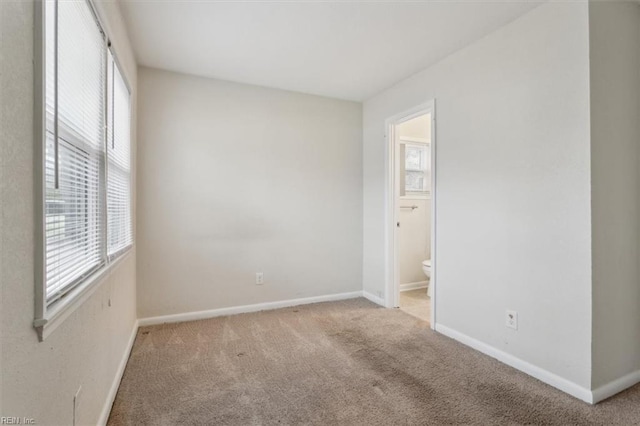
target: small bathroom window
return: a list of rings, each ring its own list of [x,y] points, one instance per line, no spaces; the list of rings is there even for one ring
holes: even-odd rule
[[[404,183],[405,195],[420,195],[425,196],[429,194],[430,187],[431,183],[430,178],[430,165],[431,161],[429,147],[427,144],[414,144],[404,143],[405,165],[405,176]]]

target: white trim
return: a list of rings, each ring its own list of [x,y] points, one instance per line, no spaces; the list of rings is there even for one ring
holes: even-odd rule
[[[384,299],[380,297],[373,295],[373,294],[366,291],[362,291],[362,296],[370,301],[383,307],[386,307]]]
[[[452,329],[441,324],[437,324],[435,329],[438,332],[474,349],[500,361],[537,379],[581,400],[590,404],[594,404],[594,398],[591,390],[583,387],[575,383],[546,370],[482,342]]]
[[[33,172],[34,182],[34,284],[34,318],[41,317],[46,310],[46,297],[44,272],[46,268],[46,258],[43,241],[46,227],[46,220],[44,211],[45,199],[45,152],[44,144],[46,128],[46,73],[45,62],[46,54],[45,50],[46,28],[45,10],[46,6],[46,1],[39,1],[34,3],[34,79],[33,83],[34,107],[34,139],[33,152],[34,168]]]
[[[118,366],[117,370],[108,394],[97,424],[100,425],[106,425],[111,411],[112,406],[118,391],[120,384],[122,378],[136,337],[139,325],[137,320],[136,320],[133,327],[127,346]]]
[[[425,138],[413,137],[404,136],[400,136],[399,139],[400,141],[404,141],[406,142],[423,144],[428,145],[430,144],[430,139]]]
[[[400,292],[403,292],[417,289],[428,288],[429,281],[427,279],[426,281],[422,281],[414,282],[410,283],[400,284],[399,288]]]
[[[269,310],[321,302],[336,301],[355,298],[362,297],[363,291],[356,291],[354,292],[342,293],[287,300],[255,304],[198,311],[176,314],[142,318],[138,320],[139,326],[143,326],[190,321],[211,318],[221,316]]]
[[[437,142],[436,128],[437,128],[435,99],[431,101],[431,139],[430,143],[431,165],[431,182],[430,197],[431,201],[430,248],[431,270],[429,280],[429,295],[431,304],[430,307],[430,327],[435,330],[436,324],[436,268],[436,258],[437,253],[436,246],[436,234],[437,230],[436,223],[437,211],[436,207],[437,201],[437,193],[436,189],[437,175],[437,169],[436,164],[438,143]]]
[[[408,195],[400,196],[399,198],[406,201],[411,200],[431,200],[431,198],[430,194],[420,195],[415,195],[411,194],[413,195]]]
[[[387,308],[394,308],[399,306],[399,275],[397,245],[397,224],[399,216],[395,194],[399,191],[397,187],[399,181],[398,172],[395,162],[398,155],[397,149],[395,126],[416,117],[426,114],[431,114],[431,138],[429,142],[431,153],[431,186],[430,190],[431,206],[431,253],[432,265],[430,281],[431,289],[431,310],[430,327],[435,330],[436,320],[436,291],[437,287],[436,280],[436,202],[437,198],[436,185],[437,173],[436,168],[437,148],[436,129],[436,116],[435,99],[431,99],[425,103],[388,118],[385,122],[386,163],[385,168],[385,260],[385,274],[386,278],[384,304]]]
[[[612,381],[593,390],[592,391],[592,403],[595,404],[600,402],[640,382],[640,370],[637,370]]]
[[[102,267],[69,292],[61,299],[57,301],[47,308],[42,317],[34,319],[34,326],[38,334],[39,341],[42,342],[79,307],[100,287],[107,277],[109,277],[122,262],[130,256],[133,246],[129,246],[128,250],[116,259]]]

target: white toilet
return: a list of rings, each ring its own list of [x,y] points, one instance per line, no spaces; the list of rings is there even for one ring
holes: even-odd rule
[[[427,260],[422,261],[422,269],[424,273],[430,281],[431,275],[431,259],[427,259]],[[429,281],[429,283],[427,293],[430,298],[431,296],[431,286]]]
[[[427,260],[422,261],[422,268],[425,275],[429,278],[431,277],[431,259],[427,259]]]

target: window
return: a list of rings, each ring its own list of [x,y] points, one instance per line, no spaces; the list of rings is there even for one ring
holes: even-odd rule
[[[407,144],[405,146],[405,193],[428,193],[430,190],[430,164],[431,160],[430,157],[429,146],[424,144]]]
[[[113,258],[132,244],[131,211],[131,172],[130,139],[130,95],[129,90],[110,52],[109,53],[109,67],[108,71],[109,91],[109,103],[108,114],[109,120],[107,144],[108,161],[107,170],[107,213],[108,221],[107,234],[108,238],[107,249],[109,258]]]
[[[130,92],[116,62],[91,4],[87,1],[69,1],[45,0],[39,14],[44,36],[41,51],[44,64],[42,99],[43,105],[42,141],[41,156],[38,160],[42,166],[42,228],[43,253],[41,277],[37,290],[42,296],[41,308],[37,314],[45,323],[47,310],[132,245],[131,201],[130,120]]]

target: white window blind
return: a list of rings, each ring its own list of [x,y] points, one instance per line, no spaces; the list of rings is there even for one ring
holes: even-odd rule
[[[428,145],[418,145],[406,144],[405,153],[405,188],[406,192],[428,192],[431,184],[430,177],[430,153]]]
[[[108,242],[108,255],[112,257],[132,244],[131,197],[131,169],[130,118],[130,95],[129,90],[113,57],[109,54],[109,127],[107,146],[107,155],[108,159],[107,172]]]
[[[104,148],[105,108],[105,40],[89,4],[84,1],[62,1],[47,3],[47,32],[46,95],[47,115],[45,153],[45,215],[46,299],[49,304],[58,299],[81,279],[94,271],[104,263],[103,243],[105,223],[105,152]]]

